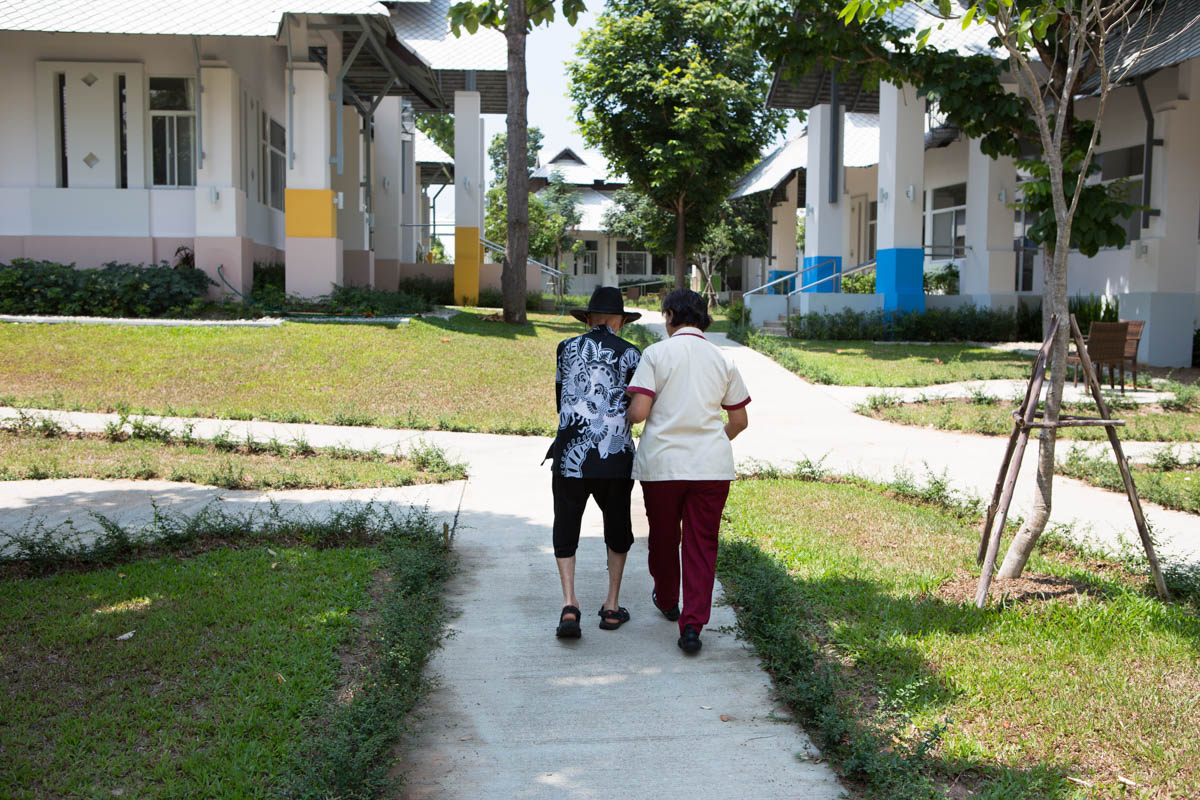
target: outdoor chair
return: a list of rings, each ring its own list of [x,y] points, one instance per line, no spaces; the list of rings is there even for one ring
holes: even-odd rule
[[[1126,352],[1129,322],[1092,322],[1085,343],[1088,357],[1097,372],[1097,379],[1101,381],[1103,367],[1106,363],[1109,368],[1110,388],[1115,388],[1114,371],[1119,368],[1122,395],[1125,391],[1125,368]],[[1082,362],[1078,354],[1068,354],[1067,364],[1074,367],[1073,386],[1078,384],[1079,372]]]
[[[1140,341],[1145,324],[1145,320],[1120,320],[1128,323],[1128,331],[1126,340],[1125,359],[1131,366],[1133,387],[1136,391],[1138,385],[1138,366],[1137,357]]]

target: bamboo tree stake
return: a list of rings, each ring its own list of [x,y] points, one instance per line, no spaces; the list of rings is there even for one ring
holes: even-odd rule
[[[986,546],[981,573],[981,577],[975,600],[977,607],[982,608],[985,603],[993,577],[998,551],[1024,453],[1028,442],[1030,426],[1034,420],[1045,376],[1047,361],[1057,333],[1058,319],[1056,315],[1051,318],[1047,336],[1037,356],[1025,398],[1014,424],[1015,444],[1007,450],[996,487],[1000,489],[1000,478],[1004,481],[999,500],[998,513],[989,512],[982,535],[980,551]]]
[[[1150,534],[1123,449],[1113,425],[1106,425],[1106,432],[1113,449],[1143,546],[1158,595],[1163,599],[1169,599],[1170,595],[1160,569]],[[1074,315],[1070,317],[1071,331],[1089,387],[1103,419],[1113,421],[1086,350],[1086,346]]]

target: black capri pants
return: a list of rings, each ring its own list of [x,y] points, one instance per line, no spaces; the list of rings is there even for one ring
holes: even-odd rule
[[[575,555],[580,536],[582,518],[589,496],[594,498],[602,513],[605,543],[614,553],[627,553],[634,541],[632,529],[630,509],[633,480],[621,478],[566,478],[554,473],[552,480],[554,507],[553,542],[556,558],[568,558]]]

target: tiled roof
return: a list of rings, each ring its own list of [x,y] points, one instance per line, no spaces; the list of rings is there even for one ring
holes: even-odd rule
[[[0,0],[0,30],[93,33],[154,34],[206,36],[276,36],[284,13],[306,14],[387,15],[389,10],[381,3],[370,0],[189,0],[85,0]],[[424,0],[406,0],[420,4]]]

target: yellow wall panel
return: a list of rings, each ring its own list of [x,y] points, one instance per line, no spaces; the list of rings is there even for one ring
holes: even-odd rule
[[[480,269],[482,248],[480,242],[480,232],[478,227],[455,227],[454,300],[465,305],[474,305],[478,303]]]
[[[313,189],[297,189],[287,188],[285,209],[286,233],[287,237],[322,238],[335,238],[337,234],[336,214],[337,209],[334,203],[334,194],[333,190]]]

